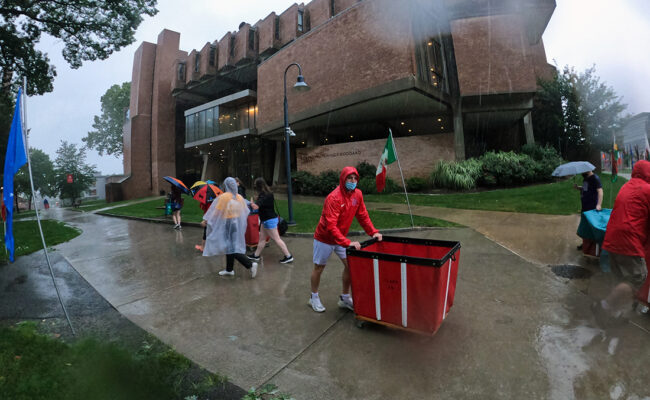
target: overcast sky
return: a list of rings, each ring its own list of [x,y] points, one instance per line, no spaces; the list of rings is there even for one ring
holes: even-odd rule
[[[160,30],[167,28],[181,33],[180,49],[187,51],[201,48],[205,43],[220,39],[227,31],[235,31],[243,21],[253,24],[273,11],[279,14],[294,3],[286,0],[249,0],[245,2],[232,2],[209,0],[158,0],[159,13],[152,18],[146,18],[137,31],[135,43],[106,60],[86,63],[78,70],[71,70],[61,56],[62,43],[45,37],[37,47],[48,54],[57,71],[53,92],[42,96],[31,97],[27,101],[27,124],[30,129],[29,146],[44,150],[54,159],[61,140],[82,145],[82,139],[92,128],[93,116],[101,113],[100,98],[110,86],[131,80],[133,54],[143,40],[155,43]],[[650,95],[646,92],[650,85],[650,53],[647,48],[650,37],[650,0],[556,0],[557,7],[543,37],[548,61],[561,67],[568,64],[581,71],[595,64],[597,75],[617,92],[629,106],[627,111],[633,114],[650,111]],[[119,174],[123,172],[122,159],[105,155],[101,158],[95,151],[87,151],[87,162],[96,165],[101,174]]]

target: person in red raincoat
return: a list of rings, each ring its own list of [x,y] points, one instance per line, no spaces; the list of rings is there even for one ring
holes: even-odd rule
[[[359,241],[351,241],[346,237],[352,222],[355,217],[368,235],[381,240],[382,236],[377,229],[373,226],[364,203],[362,192],[356,188],[359,179],[359,175],[355,167],[344,167],[340,175],[339,185],[326,197],[319,223],[315,231],[313,256],[314,268],[311,275],[311,296],[308,303],[315,312],[324,312],[325,308],[319,298],[318,289],[322,272],[331,253],[335,252],[342,262],[344,267],[342,275],[342,293],[338,301],[338,307],[353,310],[353,303],[350,294],[350,275],[345,248],[349,246],[361,249]]]
[[[643,160],[637,162],[634,166],[630,181],[623,185],[616,198],[606,231],[602,247],[609,252],[612,272],[622,280],[603,301],[597,302],[592,306],[597,317],[603,315],[616,318],[622,315],[626,308],[631,306],[634,294],[641,288],[647,277],[647,262],[650,256],[650,162]]]

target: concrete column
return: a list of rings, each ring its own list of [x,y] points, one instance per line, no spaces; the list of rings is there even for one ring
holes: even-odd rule
[[[208,163],[209,157],[208,153],[202,151],[201,153],[203,160],[203,166],[201,176],[201,180],[204,181],[206,180],[207,170]]]
[[[465,160],[465,152],[464,133],[462,113],[461,98],[459,97],[455,104],[453,108],[454,136],[454,140],[455,160],[460,161]]]
[[[529,111],[524,117],[523,119],[527,144],[534,144],[535,142],[533,133],[532,118],[532,113]]]
[[[282,157],[282,145],[283,145],[282,141],[277,141],[276,144],[276,151],[274,165],[273,176],[273,180],[272,185],[276,185],[279,183],[280,165]]]

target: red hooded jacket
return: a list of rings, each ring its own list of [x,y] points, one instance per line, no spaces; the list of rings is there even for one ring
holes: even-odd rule
[[[602,249],[612,252],[625,255],[645,257],[648,262],[650,255],[650,162],[642,160],[635,163],[630,181],[623,185],[616,198],[607,227]]]
[[[323,210],[320,220],[315,232],[314,238],[321,242],[332,245],[337,244],[346,247],[352,242],[346,236],[355,216],[360,224],[368,235],[371,236],[379,231],[373,226],[364,203],[362,192],[358,189],[350,191],[345,188],[345,181],[348,175],[353,174],[359,175],[357,171],[354,167],[344,167],[340,175],[339,186],[332,191],[326,198],[324,203]]]

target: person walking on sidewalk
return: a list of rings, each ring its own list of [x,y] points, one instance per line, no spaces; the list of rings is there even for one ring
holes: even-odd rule
[[[592,305],[595,315],[617,318],[630,308],[634,297],[646,280],[648,260],[650,256],[650,162],[642,160],[635,163],[630,181],[624,184],[617,196],[607,227],[602,247],[609,252],[611,270],[621,281],[610,293],[606,298]]]
[[[582,187],[574,184],[574,188],[580,191],[581,201],[581,219],[585,218],[582,213],[595,209],[600,211],[601,209],[603,198],[603,191],[601,182],[599,176],[593,173],[593,171],[582,173],[583,179]],[[586,253],[590,253],[595,246],[595,242],[589,239],[583,239],[583,242],[577,246],[577,250],[582,250]]]
[[[259,210],[259,217],[262,224],[258,244],[255,251],[249,258],[254,261],[259,261],[261,254],[264,249],[266,243],[267,237],[272,238],[281,250],[285,257],[278,261],[284,264],[292,262],[294,260],[285,243],[281,238],[277,228],[279,220],[279,218],[274,209],[274,197],[272,192],[262,177],[258,177],[254,182],[254,188],[258,195],[257,200],[251,203],[251,207],[255,210]]]
[[[183,206],[183,202],[182,193],[180,189],[174,185],[171,185],[171,203],[172,217],[174,224],[174,229],[181,229],[181,210]]]
[[[316,312],[324,312],[325,308],[320,299],[318,291],[321,275],[332,252],[335,252],[343,264],[342,281],[342,292],[337,303],[340,308],[347,308],[353,311],[353,303],[350,293],[350,273],[346,253],[346,247],[352,246],[358,250],[362,247],[358,241],[352,241],[346,238],[348,231],[355,216],[367,234],[381,241],[382,236],[377,229],[373,226],[364,203],[362,192],[356,188],[359,178],[357,170],[353,167],[347,166],[341,171],[339,184],[325,199],[322,214],[315,232],[314,239],[313,259],[314,267],[311,276],[311,294],[308,304]]]
[[[244,198],[237,193],[237,184],[234,178],[228,177],[224,182],[225,192],[217,197],[203,217],[202,226],[207,226],[207,235],[203,255],[210,256],[226,254],[226,269],[219,272],[220,276],[234,276],[234,260],[239,261],[245,268],[250,270],[251,278],[256,278],[258,262],[251,262],[245,254],[245,233],[249,211]]]

